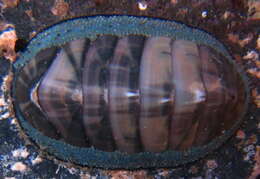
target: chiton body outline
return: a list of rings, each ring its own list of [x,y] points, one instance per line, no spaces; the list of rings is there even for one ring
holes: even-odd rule
[[[127,16],[98,16],[77,18],[63,22],[53,26],[38,34],[29,44],[18,60],[13,65],[15,73],[12,88],[12,94],[14,101],[14,108],[18,119],[21,126],[29,137],[39,145],[44,147],[46,151],[60,159],[72,162],[80,165],[114,169],[119,168],[135,169],[140,168],[155,168],[172,167],[192,161],[204,156],[208,153],[216,149],[232,135],[238,127],[246,113],[248,106],[249,97],[247,80],[238,66],[232,59],[225,47],[218,41],[214,37],[203,31],[172,21],[143,17]],[[114,35],[120,37],[128,35],[142,35],[148,37],[163,36],[178,40],[188,40],[200,45],[209,46],[227,58],[230,64],[234,65],[240,74],[246,89],[244,110],[240,118],[232,128],[208,144],[201,147],[196,147],[183,151],[167,151],[158,153],[144,152],[133,154],[127,154],[116,151],[114,152],[106,152],[91,148],[84,148],[73,146],[46,136],[41,133],[28,122],[25,119],[19,107],[15,102],[15,88],[16,80],[21,70],[36,54],[42,50],[52,46],[57,46],[76,39],[84,38],[95,39],[100,35]]]

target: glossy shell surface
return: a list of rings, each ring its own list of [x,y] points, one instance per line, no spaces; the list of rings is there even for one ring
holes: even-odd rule
[[[22,127],[30,137],[38,144],[45,147],[47,152],[64,160],[68,160],[81,165],[110,168],[123,168],[172,167],[198,158],[215,149],[231,135],[238,126],[247,108],[247,86],[246,81],[226,50],[221,43],[205,32],[171,21],[127,16],[99,16],[75,19],[58,24],[40,33],[31,42],[19,60],[14,64],[15,78],[13,85],[13,95],[15,111]]]

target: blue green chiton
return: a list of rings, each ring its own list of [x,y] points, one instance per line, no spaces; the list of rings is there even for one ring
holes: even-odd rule
[[[38,34],[29,44],[18,60],[14,64],[15,77],[12,87],[12,95],[14,103],[15,112],[21,126],[28,136],[37,144],[44,147],[48,153],[60,159],[85,166],[108,168],[124,168],[128,169],[173,167],[199,158],[218,147],[232,135],[239,125],[246,112],[248,103],[247,83],[241,72],[223,45],[213,37],[207,33],[176,22],[143,17],[123,16],[97,16],[72,19],[53,26]]]

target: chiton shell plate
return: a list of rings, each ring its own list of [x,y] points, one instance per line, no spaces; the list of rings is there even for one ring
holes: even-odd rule
[[[247,82],[239,69],[223,45],[213,37],[207,33],[176,22],[142,17],[122,16],[96,16],[69,20],[53,26],[38,34],[31,42],[14,65],[15,77],[12,88],[12,93],[16,115],[22,127],[29,137],[48,152],[63,160],[86,166],[109,168],[130,168],[171,167],[197,159],[220,146],[226,139],[232,135],[245,115],[248,102]]]

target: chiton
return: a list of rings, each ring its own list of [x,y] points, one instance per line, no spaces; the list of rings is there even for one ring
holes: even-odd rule
[[[156,167],[171,167],[195,160],[220,146],[226,139],[232,135],[245,115],[248,101],[247,82],[239,69],[223,45],[208,33],[176,22],[142,17],[124,16],[96,16],[73,19],[53,26],[38,34],[29,44],[14,65],[15,78],[13,83],[12,90],[15,112],[21,126],[28,136],[39,145],[44,147],[46,151],[62,160],[69,161],[80,165],[107,168],[126,168],[130,169]]]

